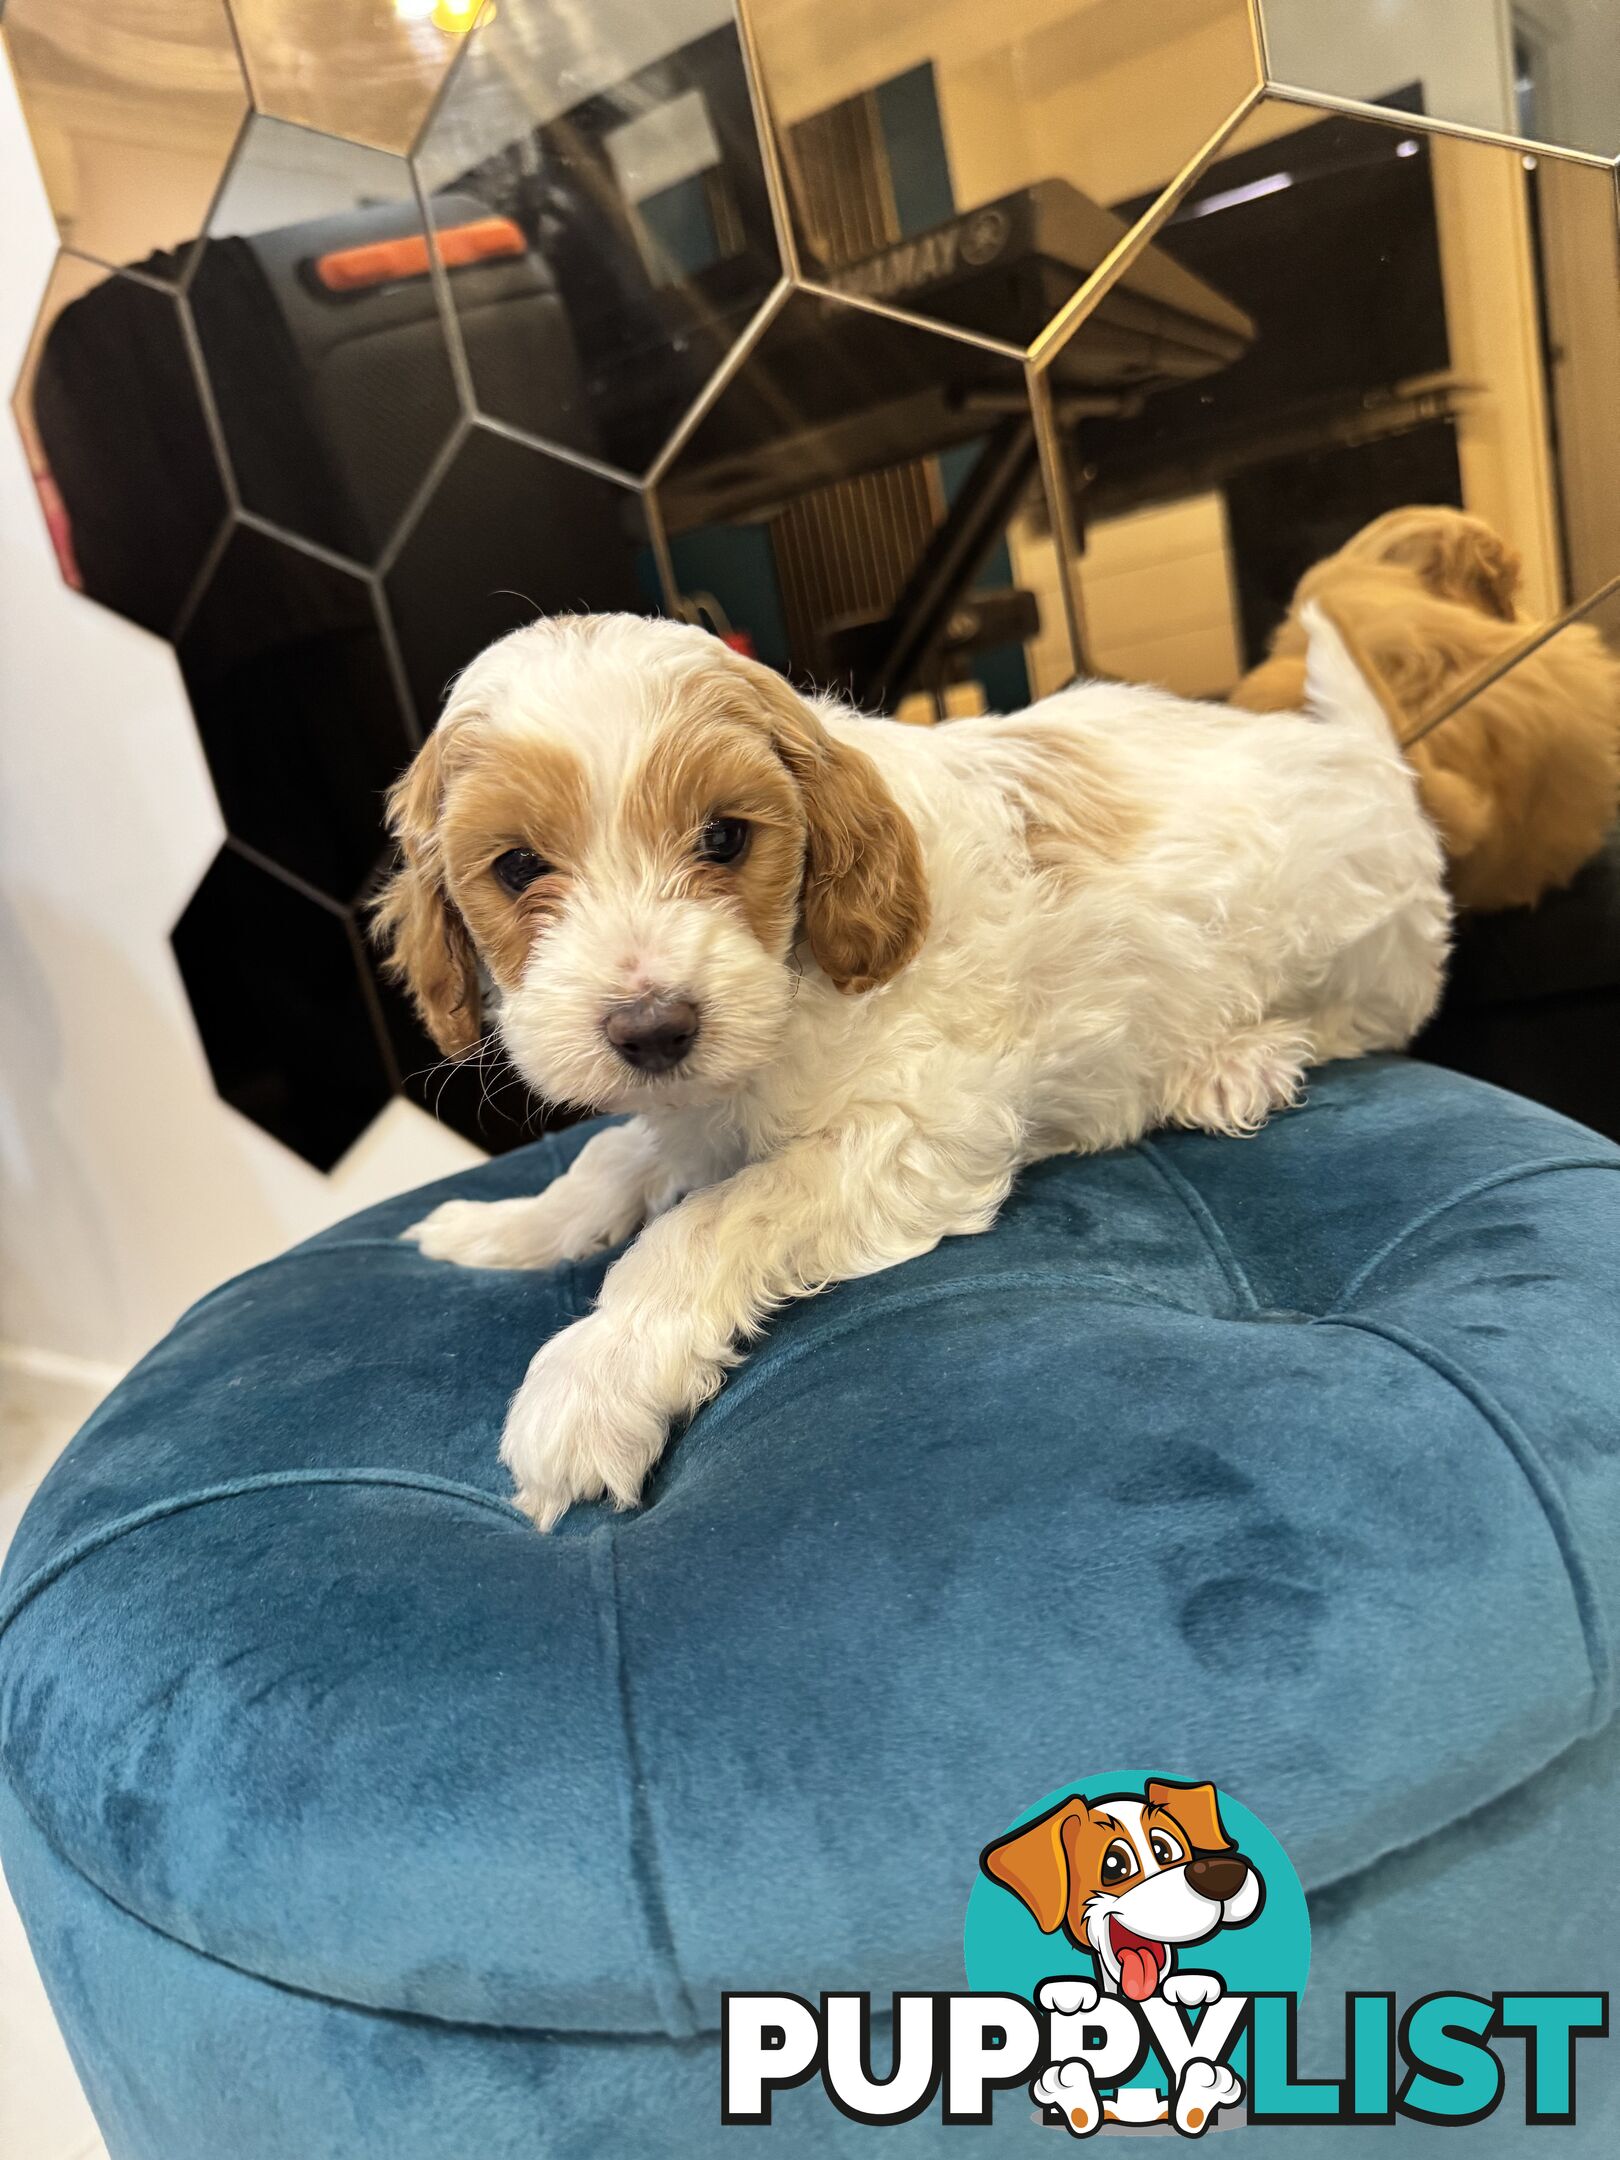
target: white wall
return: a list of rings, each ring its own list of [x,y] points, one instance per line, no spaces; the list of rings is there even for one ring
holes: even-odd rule
[[[1507,0],[1261,0],[1272,79],[1285,83],[1374,102],[1415,79],[1424,84],[1426,110],[1432,115],[1488,128],[1513,128],[1511,9]]]
[[[476,1151],[407,1104],[395,1103],[328,1178],[313,1171],[216,1099],[168,948],[168,932],[220,841],[220,822],[170,648],[60,585],[10,417],[0,413],[0,1341],[122,1366],[150,1344],[190,1300],[223,1278],[374,1198],[477,1160]],[[0,62],[0,380],[13,381],[54,253],[54,232],[3,58]]]

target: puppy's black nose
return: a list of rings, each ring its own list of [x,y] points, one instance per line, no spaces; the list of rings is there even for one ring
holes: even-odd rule
[[[619,1056],[635,1070],[656,1074],[671,1071],[684,1060],[697,1036],[700,1024],[698,1009],[689,999],[673,996],[651,994],[609,1007],[602,1025],[607,1039]]]
[[[1224,1903],[1236,1896],[1249,1872],[1249,1862],[1240,1854],[1193,1857],[1188,1863],[1186,1873],[1189,1884],[1202,1895],[1216,1902]]]

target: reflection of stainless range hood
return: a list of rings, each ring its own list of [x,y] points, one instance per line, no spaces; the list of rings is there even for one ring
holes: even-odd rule
[[[1129,225],[1062,180],[1045,180],[962,214],[828,274],[822,281],[835,290],[917,312],[1026,347],[1127,233]],[[1110,291],[1056,364],[1057,379],[1072,388],[1148,389],[1214,372],[1241,357],[1256,336],[1252,319],[1151,244]]]

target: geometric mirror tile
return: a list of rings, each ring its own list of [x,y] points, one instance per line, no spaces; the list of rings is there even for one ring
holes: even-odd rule
[[[1259,84],[1248,0],[1006,0],[998,8],[951,0],[897,10],[865,0],[750,0],[764,83],[786,176],[804,273],[834,287],[1028,347],[1134,220],[1119,209],[1159,190]]]
[[[1611,0],[1533,0],[1529,6],[1447,5],[1431,0],[1262,0],[1270,79],[1278,83],[1384,105],[1548,144],[1611,156],[1620,150],[1620,12]]]
[[[1385,514],[1411,506],[1456,506],[1486,521],[1518,561],[1493,589],[1492,607],[1530,623],[1550,618],[1620,569],[1620,306],[1613,176],[1605,169],[1369,119],[1268,99],[1242,124],[1154,240],[1151,252],[1236,310],[1248,327],[1221,366],[1151,385],[1113,411],[1097,411],[1082,394],[1064,414],[1063,370],[1085,377],[1084,357],[1111,337],[1108,304],[1078,329],[1054,376],[1070,469],[1087,666],[1197,694],[1221,694],[1260,660],[1302,574]]]
[[[248,103],[224,0],[22,0],[10,0],[3,25],[22,104],[63,242],[110,265],[140,265],[163,277],[180,275],[184,250],[200,229]]]
[[[57,257],[13,398],[14,411],[64,581],[159,635],[170,631],[224,521],[227,503],[174,295],[64,252]]]
[[[257,116],[246,130],[212,215],[189,290],[190,304],[243,504],[270,521],[359,562],[375,561],[459,418],[459,401],[420,212],[405,160]]]
[[[329,1166],[399,1091],[490,1148],[560,1121],[489,1049],[443,1061],[363,937],[365,901],[389,858],[381,801],[462,667],[500,634],[555,611],[680,608],[802,682],[917,721],[1018,706],[1089,670],[1219,697],[1262,663],[1302,572],[1395,510],[1467,510],[1501,540],[1481,601],[1513,649],[1620,573],[1620,233],[1611,158],[1620,150],[1620,9],[1605,0],[1152,0],[743,1],[769,137],[763,144],[732,0],[0,0],[19,91],[63,238],[12,402],[63,578],[174,642],[229,837],[175,931],[175,948],[220,1092],[310,1160]],[[1041,338],[1120,239],[1146,241],[1060,344]],[[1483,690],[1449,675],[1412,729]],[[1380,107],[1371,117],[1305,106],[1284,84]],[[1620,600],[1560,639],[1620,638]],[[1160,226],[1167,188],[1193,160],[1199,176]]]
[[[630,476],[641,475],[780,276],[770,205],[737,30],[727,0],[583,8],[557,0],[506,0],[478,28],[416,156],[446,266],[478,410],[540,439],[589,455]]]
[[[973,701],[975,684],[992,709],[1014,708],[1071,673],[1051,544],[1039,530],[1037,460],[1022,363],[931,330],[811,294],[793,293],[686,443],[657,488],[679,586],[768,663],[887,711],[913,690]],[[1052,638],[1059,656],[1043,680],[1042,635]]]
[[[1535,905],[1460,914],[1442,1004],[1415,1044],[1416,1055],[1523,1093],[1614,1139],[1620,1139],[1620,1010],[1614,997],[1614,928],[1620,909],[1620,830],[1614,826],[1605,844],[1559,889],[1546,893]],[[1620,668],[1620,598],[1610,598],[1518,663],[1515,676],[1545,664],[1589,668],[1600,639]],[[1446,731],[1469,725],[1469,703],[1425,738],[1432,754],[1444,761]]]
[[[413,753],[414,735],[406,726],[380,634],[375,596],[370,583],[249,528],[237,527],[177,641],[178,656],[227,831],[341,905],[357,899],[386,843],[382,825],[382,794]]]
[[[256,106],[260,113],[393,152],[408,152],[443,75],[479,10],[474,0],[300,0],[230,0]]]
[[[173,949],[217,1090],[226,1102],[319,1168],[329,1170],[397,1091],[396,1075],[379,1031],[355,920],[242,855],[227,841],[188,904],[172,936]]]
[[[542,614],[584,609],[655,611],[658,597],[638,494],[545,452],[474,425],[444,471],[383,581],[420,724],[425,731],[436,720],[448,683],[485,645]]]

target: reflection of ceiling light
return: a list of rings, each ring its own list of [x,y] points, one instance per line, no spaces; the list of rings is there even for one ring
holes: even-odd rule
[[[1421,147],[1417,139],[1407,138],[1396,144],[1395,155],[1402,158],[1408,158],[1418,155]]]
[[[1523,168],[1528,172],[1535,172],[1538,167],[1538,159],[1533,155],[1525,155],[1522,160]]]
[[[1183,215],[1187,218],[1202,217],[1288,189],[1294,185],[1294,176],[1287,172],[1278,172],[1256,181],[1212,194],[1188,206]]]
[[[406,22],[427,21],[433,14],[439,0],[393,0],[393,8],[397,17]]]

